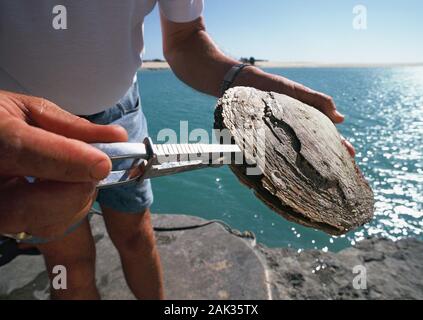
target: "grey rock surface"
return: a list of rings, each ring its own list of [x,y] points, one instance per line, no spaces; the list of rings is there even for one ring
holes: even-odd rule
[[[293,249],[275,248],[267,248],[238,237],[226,231],[221,225],[212,224],[205,227],[183,231],[157,232],[156,236],[165,272],[165,288],[168,299],[342,299],[423,299],[423,242],[413,239],[402,240],[397,243],[382,239],[364,240],[354,247],[336,253],[317,251],[304,251],[300,253]],[[36,256],[20,256],[12,262],[0,268],[0,299],[48,299],[48,280],[42,257]],[[103,299],[134,299],[124,280],[118,255],[105,231],[101,217],[95,216],[91,221],[97,248],[97,283]],[[205,223],[203,219],[181,215],[153,215],[153,222],[156,227],[177,227]],[[357,265],[366,272],[366,289],[354,289],[353,279],[358,275],[352,272]]]
[[[258,252],[254,250],[249,242],[231,234],[218,224],[212,224],[201,228],[184,231],[168,232],[157,232],[156,236],[164,270],[166,297],[170,299],[270,299],[270,290],[266,276],[264,259]],[[43,260],[41,256],[20,256],[12,262],[0,268],[0,299],[48,299],[48,279]],[[97,283],[102,299],[133,299],[124,279],[118,255],[107,234],[101,217],[95,215],[91,221],[97,249]],[[157,227],[177,227],[201,224],[207,221],[200,218],[181,215],[153,215],[153,224]]]
[[[379,299],[423,299],[423,242],[413,239],[408,239],[395,242],[384,239],[368,239],[359,243],[354,247],[346,249],[338,253],[315,251],[304,251],[300,253],[291,249],[270,249],[259,245],[258,250],[266,257],[267,263],[271,271],[270,276],[273,295],[273,299],[364,299],[368,300]],[[360,276],[360,281],[362,274],[366,276],[366,289],[354,288],[353,282],[355,277]],[[359,285],[365,283],[356,281]]]

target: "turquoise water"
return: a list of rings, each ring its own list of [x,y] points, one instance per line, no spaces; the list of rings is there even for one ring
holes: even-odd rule
[[[423,67],[405,67],[401,68],[339,68],[269,69],[272,73],[280,74],[333,96],[340,111],[347,116],[345,124],[339,126],[339,130],[355,145],[357,152],[357,161],[375,191],[376,211],[374,220],[362,228],[342,237],[332,237],[320,232],[285,221],[255,198],[251,191],[241,185],[228,168],[211,169],[154,179],[155,204],[152,211],[159,213],[182,213],[201,216],[207,219],[222,219],[237,229],[254,231],[260,241],[269,246],[286,246],[299,249],[312,248],[334,251],[347,247],[368,236],[381,236],[396,240],[405,237],[422,237],[423,227],[423,76]],[[162,128],[172,128],[179,133],[180,121],[189,121],[189,131],[198,128],[205,129],[211,133],[213,114],[216,99],[197,93],[183,84],[169,71],[141,71],[139,75],[143,107],[149,122],[150,135],[155,139]]]

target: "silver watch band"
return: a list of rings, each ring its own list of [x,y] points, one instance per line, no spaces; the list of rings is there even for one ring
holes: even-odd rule
[[[238,65],[234,65],[226,74],[224,78],[224,80],[221,87],[221,96],[230,88],[236,78],[243,69],[247,66],[249,65],[245,64],[236,64]]]

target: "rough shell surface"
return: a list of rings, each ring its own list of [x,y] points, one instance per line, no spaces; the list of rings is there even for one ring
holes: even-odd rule
[[[215,111],[215,129],[228,129],[235,141],[243,151],[244,157],[242,163],[231,165],[231,169],[242,182],[254,190],[257,197],[272,209],[289,220],[307,226],[322,230],[330,234],[339,235],[347,232],[370,221],[374,211],[373,192],[355,162],[341,141],[341,137],[333,123],[319,111],[299,101],[281,94],[260,91],[252,88],[238,87],[227,91],[219,101]]]

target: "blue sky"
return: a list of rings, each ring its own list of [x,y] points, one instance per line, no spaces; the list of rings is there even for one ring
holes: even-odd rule
[[[298,62],[325,62],[332,63],[359,62],[377,63],[398,62],[423,62],[423,0],[246,0],[205,0],[205,16],[208,31],[222,50],[233,57],[250,56],[277,61]],[[158,11],[156,7],[154,12],[146,18],[145,27],[146,58],[162,58],[161,36]],[[353,8],[357,5],[365,5],[367,9],[367,30],[356,31],[353,27]]]

